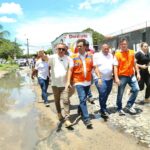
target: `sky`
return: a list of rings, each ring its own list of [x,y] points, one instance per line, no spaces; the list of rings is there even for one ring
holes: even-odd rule
[[[9,39],[13,41],[16,39],[17,42],[21,43],[25,54],[26,52],[26,44],[28,38],[29,44],[30,53],[34,53],[41,49],[47,49],[51,47],[51,42],[59,36],[64,33],[69,32],[80,32],[87,28],[91,28],[100,33],[106,36],[108,36],[123,32],[132,27],[133,29],[139,26],[145,26],[146,22],[150,22],[150,0],[56,0],[8,0],[0,0],[0,25],[2,25],[4,30],[8,30],[10,33]]]

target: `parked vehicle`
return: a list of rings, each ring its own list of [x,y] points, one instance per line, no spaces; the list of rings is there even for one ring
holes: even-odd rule
[[[19,66],[27,66],[27,60],[25,59],[17,59],[16,62]]]

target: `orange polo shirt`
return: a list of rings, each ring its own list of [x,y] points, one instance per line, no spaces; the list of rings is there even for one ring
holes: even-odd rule
[[[135,59],[134,50],[127,49],[129,50],[125,51],[116,51],[115,56],[118,62],[118,76],[131,76],[133,75],[135,71],[134,72]]]

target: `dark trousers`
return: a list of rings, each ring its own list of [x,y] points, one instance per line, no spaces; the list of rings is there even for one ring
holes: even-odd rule
[[[148,98],[150,98],[150,74],[146,73],[145,74],[141,74],[141,79],[138,83],[140,88],[140,91],[144,89],[144,85],[146,85],[145,96],[146,100]]]

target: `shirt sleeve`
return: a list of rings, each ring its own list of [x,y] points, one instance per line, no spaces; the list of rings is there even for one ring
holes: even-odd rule
[[[51,66],[52,64],[52,57],[53,59],[52,55],[48,57],[48,65]]]
[[[93,56],[93,66],[99,65],[98,64],[98,57],[96,52]]]
[[[116,57],[117,56],[114,56],[113,63],[114,66],[118,66],[118,61]]]
[[[68,60],[69,58],[69,68],[70,68],[74,67],[74,63],[72,58],[69,57]]]

